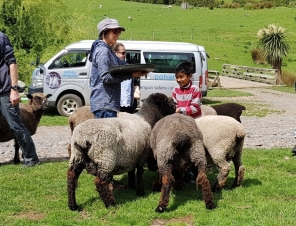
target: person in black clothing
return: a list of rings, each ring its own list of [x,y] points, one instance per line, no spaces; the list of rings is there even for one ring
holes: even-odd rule
[[[22,151],[22,155],[24,159],[24,167],[31,167],[36,165],[40,163],[36,152],[35,145],[28,130],[24,125],[21,120],[19,105],[20,98],[18,90],[18,69],[16,59],[14,53],[13,47],[8,37],[4,33],[0,32],[0,111],[6,119],[16,138]]]

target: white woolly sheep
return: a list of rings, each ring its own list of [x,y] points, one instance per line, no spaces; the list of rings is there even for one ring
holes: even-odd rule
[[[29,100],[27,104],[24,104],[20,103],[20,113],[22,121],[25,126],[28,130],[31,135],[33,135],[36,133],[39,122],[41,118],[45,111],[48,107],[48,102],[47,97],[48,99],[51,95],[52,94],[45,95],[47,94],[37,92],[37,93],[32,94],[28,94],[27,96]],[[14,139],[15,147],[15,155],[13,161],[15,164],[20,163],[19,150],[19,146],[18,142],[15,137],[6,120],[2,114],[0,114],[0,142],[6,142],[11,140]]]
[[[161,179],[162,183],[161,195],[159,203],[155,211],[160,213],[164,212],[168,205],[170,192],[174,185],[181,186],[175,179],[174,175],[178,174],[179,175],[193,164],[198,168],[198,175],[196,180],[197,188],[199,183],[202,187],[202,192],[204,201],[207,209],[213,209],[214,207],[213,199],[210,184],[207,178],[206,171],[207,163],[205,151],[203,144],[203,140],[202,135],[193,118],[191,117],[179,114],[174,114],[165,117],[157,122],[152,130],[151,135],[150,144],[153,151],[154,157],[156,159],[159,172],[159,178]],[[177,176],[176,179],[180,179]]]
[[[90,106],[82,106],[74,111],[69,117],[68,119],[68,123],[71,131],[71,136],[72,136],[74,129],[77,125],[89,119],[94,119],[94,116],[90,109]],[[71,155],[71,144],[69,143],[68,148],[68,152],[70,158]],[[130,113],[122,112],[118,112],[118,117],[120,117],[125,114],[129,114]]]
[[[75,127],[71,140],[71,156],[69,162],[69,167],[67,175],[68,193],[68,205],[71,210],[77,210],[78,207],[76,203],[75,192],[79,176],[84,168],[89,173],[96,176],[95,183],[96,189],[105,205],[107,207],[116,205],[112,191],[112,181],[110,181],[110,177],[130,171],[137,168],[137,181],[136,194],[140,196],[144,195],[144,191],[142,175],[144,171],[143,166],[147,158],[148,153],[150,149],[150,140],[151,130],[157,121],[166,116],[175,112],[175,105],[172,98],[168,98],[165,94],[157,93],[150,95],[144,102],[140,110],[134,114],[126,114],[119,118],[90,119],[81,123]]]
[[[204,105],[199,106],[201,107],[202,116],[209,115],[217,115],[217,113],[214,108],[210,107],[212,106]]]
[[[235,178],[232,187],[233,188],[240,186],[244,176],[245,167],[242,164],[241,158],[242,154],[244,139],[246,133],[244,128],[241,123],[240,123],[233,118],[228,116],[213,115],[209,115],[194,119],[203,136],[203,143],[209,155],[207,155],[208,160],[208,164],[214,163],[218,166],[219,172],[218,176],[212,187],[212,191],[218,191],[225,185],[230,169],[230,165],[229,161],[232,161],[234,163],[235,171]]]

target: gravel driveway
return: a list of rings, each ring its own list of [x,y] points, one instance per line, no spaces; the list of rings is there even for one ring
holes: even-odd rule
[[[225,77],[221,77],[221,83],[224,88],[238,89],[247,92],[251,93],[255,96],[247,97],[223,98],[211,98],[217,100],[225,100],[229,102],[237,102],[269,104],[271,108],[281,112],[272,114],[265,117],[243,116],[241,118],[247,133],[245,141],[244,147],[249,148],[264,148],[283,147],[292,148],[296,143],[294,136],[294,129],[296,125],[296,94],[290,94],[272,90],[268,88],[270,85]],[[33,137],[36,147],[38,155],[41,161],[58,161],[68,159],[67,147],[70,137],[70,129],[66,126],[60,126],[48,127],[40,126]],[[9,162],[13,159],[14,153],[13,141],[0,144],[0,163]]]

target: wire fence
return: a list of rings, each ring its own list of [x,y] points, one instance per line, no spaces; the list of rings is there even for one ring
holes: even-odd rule
[[[212,34],[201,33],[193,29],[188,30],[184,30],[158,31],[151,31],[143,32],[131,31],[133,32],[126,31],[121,34],[120,39],[129,40],[135,40],[168,41],[183,41],[197,43],[203,43],[208,42],[220,44],[228,44],[236,46],[257,46],[258,38],[255,33],[253,36],[244,36],[228,34],[216,34],[210,33]],[[97,31],[92,32],[79,30],[86,35],[84,39],[93,39],[97,38]],[[286,36],[291,46],[296,45],[296,34],[290,34]]]

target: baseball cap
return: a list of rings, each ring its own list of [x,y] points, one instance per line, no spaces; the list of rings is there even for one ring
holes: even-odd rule
[[[121,27],[116,19],[106,18],[108,19],[105,19],[99,22],[97,26],[98,31],[99,35],[100,35],[102,31],[109,29],[114,29],[118,28],[122,30],[120,31],[125,31],[125,28]]]

